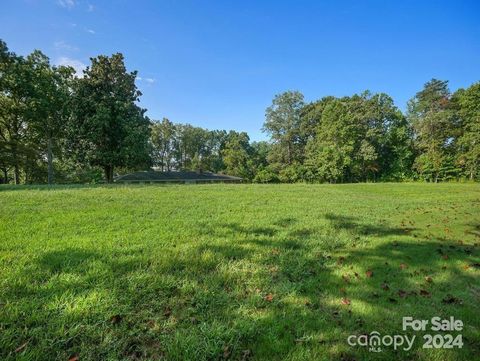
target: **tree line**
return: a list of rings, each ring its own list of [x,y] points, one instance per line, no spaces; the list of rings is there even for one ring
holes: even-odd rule
[[[179,170],[210,171],[243,177],[248,182],[327,182],[331,183],[377,181],[423,180],[432,182],[467,179],[480,180],[480,82],[451,93],[447,81],[432,79],[409,100],[406,112],[402,113],[388,94],[365,92],[344,97],[327,96],[313,102],[306,102],[299,91],[288,91],[276,96],[266,111],[263,129],[270,137],[269,141],[251,142],[246,132],[204,129],[187,124],[176,124],[167,119],[159,121],[149,119],[138,104],[141,94],[135,83],[137,72],[127,72],[122,54],[93,57],[89,66],[79,76],[72,67],[52,65],[48,57],[38,50],[24,57],[9,50],[5,42],[0,40],[0,183],[63,183],[112,182],[115,175],[132,171],[155,169],[164,171]]]

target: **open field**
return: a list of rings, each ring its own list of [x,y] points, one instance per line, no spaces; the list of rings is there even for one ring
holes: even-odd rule
[[[77,355],[79,360],[376,360],[475,360],[480,353],[480,184],[357,184],[353,185],[235,185],[64,187],[34,189],[6,187],[0,189],[0,360],[66,360]],[[424,319],[453,316],[464,321],[463,346],[461,350],[422,349],[422,332],[402,331],[402,316]],[[380,354],[347,344],[347,336],[366,334],[375,330],[383,334],[401,334],[418,335],[413,348],[407,352],[386,347]]]

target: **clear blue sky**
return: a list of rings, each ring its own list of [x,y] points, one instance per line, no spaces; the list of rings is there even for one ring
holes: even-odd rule
[[[388,92],[402,110],[407,100],[432,77],[449,80],[452,91],[480,80],[480,1],[474,1],[261,1],[166,1],[26,0],[2,0],[0,4],[0,36],[12,50],[20,54],[26,54],[37,48],[47,54],[54,63],[72,64],[79,67],[88,63],[91,56],[121,52],[125,55],[128,69],[139,71],[138,85],[144,94],[141,103],[153,120],[167,117],[175,122],[185,122],[212,129],[233,129],[247,131],[253,140],[264,139],[261,130],[265,110],[275,94],[287,90],[300,90],[308,102],[329,95],[343,96],[368,89],[374,92]]]

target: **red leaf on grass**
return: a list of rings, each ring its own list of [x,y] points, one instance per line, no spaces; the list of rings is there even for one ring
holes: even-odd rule
[[[342,298],[341,300],[341,304],[344,305],[350,305],[351,303],[351,301],[347,298]]]
[[[373,271],[371,270],[367,270],[366,272],[366,276],[367,278],[371,278],[373,275]]]
[[[264,298],[267,302],[271,302],[273,300],[273,296],[270,292],[269,294],[267,294]]]

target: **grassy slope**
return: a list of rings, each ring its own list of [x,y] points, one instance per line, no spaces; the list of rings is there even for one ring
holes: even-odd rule
[[[142,186],[82,188],[28,189],[0,188],[0,360],[67,360],[69,356],[79,354],[81,360],[154,359],[202,360],[221,359],[309,360],[354,359],[472,360],[480,354],[480,269],[467,265],[480,262],[480,185],[454,184],[431,185],[425,184],[353,185],[254,185]],[[347,335],[378,331],[385,334],[401,333],[401,317],[410,315],[419,318],[452,315],[464,321],[464,350],[423,350],[419,339],[410,353],[387,351],[377,354],[346,345]],[[430,298],[415,295],[400,298],[398,291],[418,291],[422,289],[432,294]],[[462,300],[463,304],[445,304],[441,301],[448,293]],[[340,304],[344,296],[351,301],[351,305]],[[373,277],[366,277],[366,270],[373,270]],[[389,285],[389,291],[381,289],[383,282]],[[426,276],[433,277],[431,283],[425,281]]]

